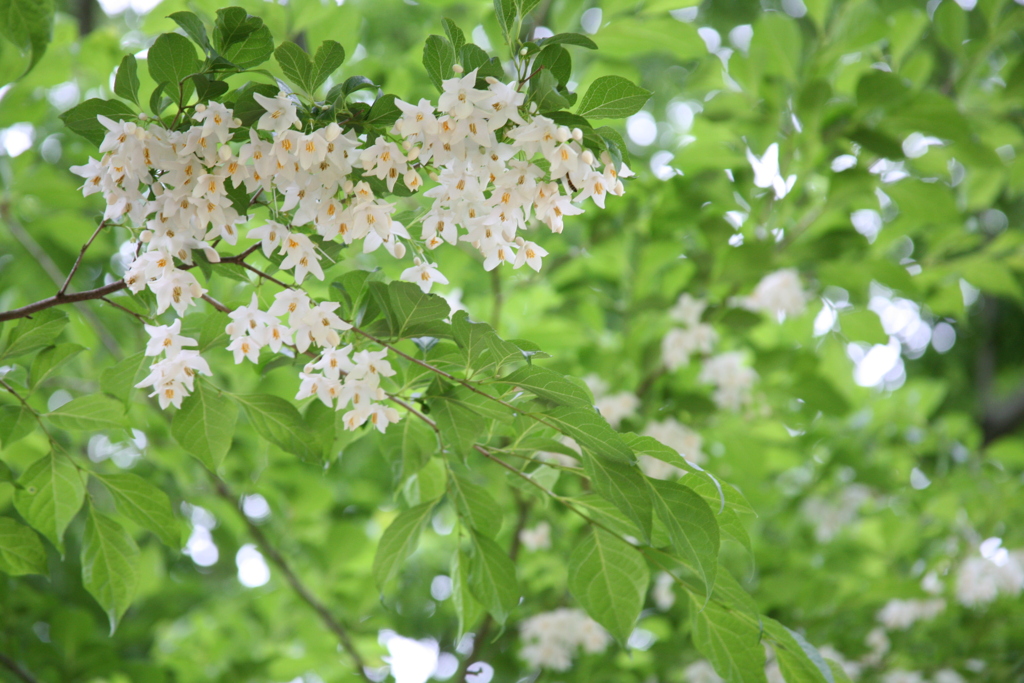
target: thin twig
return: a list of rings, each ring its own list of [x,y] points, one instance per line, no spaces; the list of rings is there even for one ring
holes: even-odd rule
[[[24,669],[14,660],[0,651],[0,663],[15,675],[19,679],[25,683],[38,683],[38,680],[34,676]]]
[[[110,305],[131,315],[136,318],[141,322],[148,323],[152,321],[152,319],[148,317],[131,310],[124,306],[106,297],[101,297],[101,300]]]
[[[342,646],[352,659],[358,676],[369,683],[373,682],[366,672],[366,663],[354,645],[348,632],[348,628],[332,615],[328,608],[314,596],[298,577],[282,554],[271,544],[262,530],[239,509],[237,496],[233,494],[224,481],[212,473],[210,474],[219,496],[230,503],[262,550],[281,571],[285,578],[296,594],[314,610],[324,624],[338,639]]]
[[[13,387],[4,380],[0,378],[0,384],[4,389],[15,397],[23,406],[27,410],[31,413],[40,426],[42,430],[46,435],[48,440],[53,441],[52,437],[49,433],[38,412],[29,405],[26,399],[19,394]]]
[[[205,294],[200,298],[213,306],[214,308],[223,313],[231,313],[233,309],[227,306],[206,294]]]
[[[70,285],[73,278],[79,268],[84,256],[86,252],[100,232],[106,227],[107,221],[105,220],[100,222],[96,229],[87,241],[82,247],[74,263],[63,284],[58,291],[57,298],[62,298]]]

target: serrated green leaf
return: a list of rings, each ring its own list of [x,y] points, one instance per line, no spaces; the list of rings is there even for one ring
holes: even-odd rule
[[[143,478],[131,473],[118,473],[105,475],[95,475],[104,485],[112,495],[119,512],[132,521],[155,534],[166,545],[175,550],[181,550],[181,527],[173,512],[169,498],[163,491]]]
[[[213,39],[213,49],[230,62],[241,68],[251,68],[266,61],[274,53],[274,44],[272,35],[261,19],[248,14],[242,7],[230,7],[217,10],[217,19],[214,26]]]
[[[404,338],[412,336],[422,336],[421,333],[433,330],[427,326],[449,317],[450,309],[446,301],[440,295],[423,293],[416,285],[406,282],[392,282],[385,285],[381,283],[371,283],[371,290],[385,287],[387,294],[387,306],[385,313],[388,319],[392,335],[398,338]]]
[[[105,369],[101,374],[100,385],[102,390],[120,400],[127,406],[135,389],[135,384],[141,380],[140,376],[147,367],[147,358],[143,352],[138,352]]]
[[[448,478],[448,491],[460,516],[474,530],[493,539],[501,528],[503,516],[502,509],[486,489],[457,474]]]
[[[63,533],[84,502],[85,486],[82,477],[68,457],[51,453],[32,464],[19,479],[14,501],[15,507],[28,524],[48,538],[64,554]]]
[[[642,541],[647,542],[651,541],[653,507],[645,480],[636,467],[619,461],[592,456],[586,448],[583,453],[584,469],[592,484],[594,491],[617,507],[624,515],[634,523],[640,532]]]
[[[207,53],[211,52],[211,47],[205,26],[202,21],[195,13],[186,11],[179,11],[168,15],[186,34],[190,38]]]
[[[251,425],[260,436],[286,451],[308,460],[318,459],[319,450],[308,432],[298,411],[291,403],[277,396],[262,394],[253,394],[235,397],[241,404]]]
[[[62,311],[52,308],[40,311],[29,318],[24,318],[15,326],[10,335],[6,346],[0,355],[0,359],[16,357],[37,351],[53,344],[62,332],[68,321],[67,315]]]
[[[429,518],[434,505],[434,500],[401,512],[384,532],[378,545],[373,564],[373,573],[379,590],[383,591],[385,586],[398,576],[405,561],[417,547],[420,535]]]
[[[31,381],[30,385],[33,389],[49,377],[54,371],[83,351],[85,347],[72,343],[63,343],[40,351],[33,361],[31,369]]]
[[[456,25],[454,21],[448,18],[443,18],[441,23],[449,40],[453,46],[456,53],[460,53],[461,49],[466,43],[465,36],[461,29]],[[467,72],[473,69],[463,64]]]
[[[493,328],[485,322],[470,322],[467,311],[456,311],[452,317],[452,325],[453,337],[459,347],[464,352],[466,367],[473,370],[481,370],[494,363],[486,339],[488,335],[494,334]]]
[[[7,39],[20,50],[29,54],[29,63],[25,73],[31,70],[42,57],[51,39],[55,5],[53,0],[0,0],[0,35]],[[24,74],[3,74],[0,78],[0,86],[23,75]]]
[[[544,47],[548,46],[565,44],[579,46],[593,50],[599,49],[597,45],[592,39],[582,34],[576,33],[560,33],[537,41],[538,45]]]
[[[512,35],[516,25],[516,18],[518,9],[516,0],[493,0],[493,6],[496,18],[507,43],[511,43],[511,39],[518,37]]]
[[[518,369],[506,376],[495,381],[500,384],[519,387],[528,391],[539,397],[563,406],[572,406],[593,412],[593,399],[585,389],[571,382],[562,375],[547,368],[532,365],[528,365]]]
[[[486,425],[485,419],[458,401],[450,400],[444,394],[436,394],[427,398],[427,404],[440,432],[443,443],[460,455],[465,456],[472,450],[473,446],[485,431]]]
[[[287,41],[280,44],[274,52],[274,56],[286,78],[294,86],[308,94],[312,94],[313,64],[309,54],[295,43]]]
[[[570,557],[568,567],[568,588],[574,597],[593,619],[599,623],[623,645],[629,638],[643,605],[650,578],[648,566],[642,555],[636,549],[602,529],[593,528],[576,547]]]
[[[718,524],[709,506],[699,494],[686,487],[671,482],[647,479],[650,488],[654,510],[666,527],[673,552],[702,579],[705,587],[705,596],[711,598],[718,566],[718,555],[720,540]]]
[[[719,676],[730,682],[747,683],[766,683],[765,666],[765,654],[759,628],[713,603],[703,605],[695,597],[691,597],[691,628],[695,647],[712,663]]]
[[[320,87],[342,64],[345,58],[345,50],[341,44],[332,40],[325,40],[320,46],[314,56],[312,66],[310,87],[312,92]]]
[[[395,103],[398,98],[394,95],[390,94],[386,94],[377,98],[373,103],[364,120],[364,124],[382,127],[388,129],[401,117],[402,113]]]
[[[108,131],[96,117],[102,115],[113,120],[124,120],[137,118],[138,114],[127,105],[117,100],[104,100],[96,98],[92,98],[64,112],[60,116],[66,127],[96,145],[100,145]],[[57,309],[47,309],[53,312]]]
[[[139,582],[138,558],[139,550],[133,539],[119,523],[90,507],[86,523],[81,559],[83,585],[93,596],[108,615],[112,635],[120,619],[133,601]]]
[[[441,36],[431,35],[426,40],[422,60],[428,76],[439,92],[442,87],[442,81],[453,76],[452,67],[455,63],[456,53],[451,43]]]
[[[212,472],[216,472],[230,448],[236,425],[238,409],[232,400],[208,388],[204,383],[200,382],[195,385],[195,391],[182,402],[181,409],[172,417],[171,434],[179,444],[198,459]]]
[[[135,55],[128,54],[123,57],[116,73],[114,87],[114,93],[120,97],[134,102],[137,106],[141,106],[138,98],[140,85],[137,62]]]
[[[21,404],[0,406],[0,443],[5,447],[9,447],[32,432],[39,425],[32,411]]]
[[[545,421],[554,425],[561,433],[571,437],[583,448],[604,459],[625,463],[631,463],[635,460],[632,452],[620,435],[611,428],[603,417],[595,410],[569,406],[554,409],[545,415]]]
[[[31,529],[8,517],[0,517],[0,570],[12,576],[31,574],[47,574],[47,558],[45,549],[37,534]]]
[[[160,34],[149,50],[147,58],[148,71],[156,83],[167,82],[172,86],[169,94],[173,97],[179,97],[179,86],[188,76],[199,71],[200,66],[194,46],[188,38],[179,34],[171,33]]]
[[[123,407],[117,400],[100,394],[95,394],[77,398],[65,404],[56,410],[42,416],[59,428],[67,430],[82,430],[93,431],[128,427]]]
[[[471,593],[499,624],[504,624],[511,610],[518,604],[521,594],[514,564],[508,556],[491,538],[479,533],[473,533],[474,551],[469,563],[468,583]]]
[[[457,638],[461,638],[463,634],[472,629],[484,614],[484,609],[473,596],[468,586],[468,574],[469,558],[460,550],[452,554],[451,568],[452,598],[458,620],[458,631]]]
[[[620,76],[611,75],[598,78],[591,85],[577,107],[577,114],[590,118],[624,118],[637,113],[651,96],[651,92]]]
[[[781,671],[787,683],[836,683],[831,669],[816,648],[807,641],[804,637],[773,619],[764,616],[763,623],[765,633],[774,641],[772,645],[779,663]]]

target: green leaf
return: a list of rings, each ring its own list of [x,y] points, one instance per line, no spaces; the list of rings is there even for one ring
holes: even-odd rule
[[[207,102],[213,100],[219,100],[223,94],[228,91],[229,86],[225,81],[213,80],[202,74],[192,74],[190,79],[195,86],[197,100],[201,102]],[[247,201],[241,207],[235,206],[236,210],[241,209],[240,214],[245,214],[248,203]],[[236,265],[234,264],[224,264],[227,265]]]
[[[172,417],[171,433],[175,440],[212,472],[216,472],[230,448],[236,425],[238,410],[233,401],[209,388],[202,382],[198,382],[194,392],[182,402],[181,409]]]
[[[85,530],[81,559],[83,585],[93,596],[108,615],[112,634],[116,629],[118,622],[132,602],[136,593],[140,579],[138,564],[139,549],[132,538],[120,524],[90,507]]]
[[[551,45],[542,49],[533,64],[533,70],[544,69],[555,77],[559,85],[565,86],[571,78],[572,62],[568,51],[559,45]]]
[[[452,67],[455,63],[456,53],[451,43],[441,36],[431,35],[426,39],[423,55],[423,64],[431,81],[440,92],[442,88],[442,81],[453,76]]]
[[[20,320],[10,335],[5,349],[0,355],[0,359],[16,357],[37,351],[53,344],[63,330],[68,321],[67,315],[58,309],[53,308],[40,311],[31,317]]]
[[[613,504],[632,521],[641,532],[641,540],[648,543],[651,539],[653,507],[647,488],[645,479],[635,467],[622,462],[594,457],[584,448],[583,455],[584,469],[596,493]]]
[[[527,365],[496,381],[496,383],[519,387],[528,391],[541,398],[546,399],[560,405],[577,407],[593,412],[593,399],[584,388],[570,381],[560,374],[549,369],[533,365]]]
[[[602,529],[593,528],[576,547],[570,557],[568,567],[568,588],[575,598],[591,617],[605,628],[622,644],[628,640],[643,605],[650,578],[648,566],[642,555],[636,549]]]
[[[28,574],[47,575],[47,557],[45,549],[37,534],[31,529],[8,517],[0,517],[0,570],[12,576]]]
[[[312,96],[313,64],[309,54],[295,43],[287,41],[280,44],[274,52],[274,56],[284,75],[292,84]]]
[[[624,118],[637,113],[651,96],[651,92],[634,84],[621,76],[608,75],[598,78],[590,86],[577,108],[577,114],[590,118]]]
[[[388,129],[401,117],[402,113],[395,103],[397,97],[392,94],[385,94],[376,99],[367,113],[364,122],[364,124],[382,127]]]
[[[451,564],[452,598],[458,620],[458,639],[475,625],[484,614],[484,609],[473,596],[469,588],[468,579],[468,573],[469,559],[460,549],[453,554]]]
[[[500,60],[491,56],[481,48],[471,43],[466,43],[457,53],[459,57],[459,63],[467,73],[476,69],[478,82],[482,79],[492,76],[501,80],[505,80],[505,72]]]
[[[31,70],[41,58],[51,40],[55,6],[53,0],[0,0],[0,34],[23,52],[29,52],[29,63],[25,73]],[[16,78],[15,74],[4,74],[0,79],[0,85]]]
[[[209,54],[212,50],[205,26],[202,21],[195,13],[186,11],[179,11],[167,16],[177,23],[187,35],[207,53]]]
[[[833,675],[834,679],[837,683],[852,683],[852,681],[841,664],[831,659],[826,658],[825,661]]]
[[[429,518],[434,505],[434,500],[406,510],[399,514],[383,534],[377,548],[373,565],[373,572],[378,588],[383,592],[385,586],[398,576],[406,560],[417,547],[420,535]]]
[[[521,594],[514,564],[508,556],[492,539],[478,533],[473,533],[473,541],[474,551],[469,563],[468,584],[472,594],[497,622],[504,624],[511,610],[518,604]]]
[[[774,642],[773,647],[786,683],[835,683],[835,678],[830,667],[815,647],[808,642],[804,637],[773,619],[764,616],[763,622],[765,632]]]
[[[131,473],[118,473],[120,474],[95,475],[105,486],[114,498],[118,511],[132,521],[155,534],[166,545],[175,550],[181,550],[181,527],[173,513],[170,501],[166,493],[143,478]]]
[[[9,447],[32,432],[39,425],[32,411],[19,403],[19,405],[12,405],[0,406],[0,442],[5,447]]]
[[[344,106],[344,102],[349,95],[360,90],[378,90],[379,87],[371,80],[364,76],[353,76],[348,78],[342,83],[334,85],[330,90],[326,98],[327,102],[334,103],[336,107],[340,108]]]
[[[494,362],[490,354],[490,348],[487,343],[486,337],[495,333],[488,323],[470,321],[467,311],[456,311],[452,316],[452,331],[455,342],[464,353],[466,367],[473,370],[481,370]]]
[[[499,25],[505,38],[507,44],[511,44],[511,40],[518,37],[513,35],[516,25],[517,7],[516,0],[493,0],[493,7]]]
[[[536,103],[540,112],[554,112],[571,106],[569,101],[559,90],[559,78],[549,70],[545,69],[539,72],[530,82],[530,99]]]
[[[695,646],[712,664],[719,676],[730,682],[747,683],[766,683],[765,667],[765,653],[761,641],[759,627],[712,603],[701,605],[696,598],[691,598],[691,629]]]
[[[546,47],[552,45],[565,44],[579,46],[593,50],[599,49],[597,45],[593,40],[586,36],[578,33],[560,33],[537,41],[538,45]]]
[[[424,333],[435,331],[429,325],[447,318],[451,311],[446,301],[440,295],[423,293],[415,284],[404,282],[391,282],[386,285],[382,283],[371,283],[371,290],[386,287],[387,303],[385,313],[389,322],[391,333],[394,337],[401,338],[420,336]]]
[[[455,475],[448,478],[448,491],[460,516],[474,530],[489,537],[494,538],[500,529],[503,521],[502,508],[484,488],[463,477]]]
[[[460,402],[455,400],[449,400],[448,391],[443,394],[435,394],[427,398],[427,404],[440,432],[443,443],[456,453],[464,457],[472,450],[473,446],[486,430],[486,422],[483,417]]]
[[[43,416],[60,429],[96,431],[117,428],[124,428],[128,426],[123,406],[116,400],[101,394],[94,394],[74,399],[55,410]]]
[[[138,114],[127,105],[118,100],[104,100],[96,98],[92,98],[64,112],[60,117],[66,127],[99,147],[108,131],[97,119],[98,114],[114,120],[121,120],[136,119]],[[55,311],[54,308],[47,311]]]
[[[678,557],[700,577],[704,584],[706,597],[711,598],[718,566],[718,554],[720,543],[719,529],[714,515],[705,500],[697,493],[688,488],[671,482],[648,479],[654,510],[666,527],[674,554]]]
[[[234,397],[241,403],[252,426],[260,436],[286,451],[307,460],[318,460],[319,448],[306,429],[301,416],[295,406],[286,400],[277,396],[262,394],[254,394]]]
[[[50,453],[31,465],[19,479],[14,501],[15,507],[28,524],[48,538],[63,554],[63,533],[82,505],[85,493],[85,487],[82,477],[68,457]]]
[[[760,69],[762,73],[781,76],[789,81],[795,81],[798,74],[802,49],[802,37],[797,21],[781,13],[764,13],[755,24],[750,47],[750,61]]]
[[[445,494],[448,477],[448,471],[440,458],[430,458],[425,465],[405,480],[402,489],[402,493],[409,505],[414,506],[426,502],[435,501]]]
[[[432,431],[419,419],[404,419],[400,423],[389,428],[383,437],[383,441],[387,450],[392,457],[401,462],[401,479],[405,480],[417,472],[426,464],[437,447],[437,441]]]
[[[241,7],[231,7],[218,10],[213,35],[213,48],[223,57],[240,68],[248,69],[267,61],[274,52],[274,43],[272,34],[260,18],[249,15]]]
[[[135,384],[139,382],[144,369],[148,367],[147,358],[143,352],[138,352],[105,369],[101,374],[100,385],[102,390],[120,400],[127,406],[135,389]]]
[[[311,77],[311,92],[317,89],[343,64],[345,57],[345,50],[341,44],[332,40],[325,40],[320,46],[314,56]]]
[[[454,21],[448,18],[443,18],[441,23],[449,40],[453,46],[456,53],[459,53],[466,42],[465,36],[461,29],[456,25]],[[473,69],[463,64],[462,66],[469,72]]]
[[[114,87],[114,93],[120,97],[134,102],[137,106],[141,106],[138,98],[140,85],[137,62],[135,55],[128,54],[123,57],[116,73]]]
[[[620,435],[611,428],[603,417],[594,409],[586,409],[574,407],[560,407],[545,415],[545,420],[553,425],[562,433],[573,438],[580,446],[604,459],[616,461],[620,463],[631,463],[635,460],[632,451]]]
[[[31,371],[31,385],[34,389],[57,369],[86,349],[78,344],[64,343],[45,349],[37,354],[32,364]]]
[[[171,88],[168,94],[176,98],[179,94],[179,86],[186,78],[200,69],[200,65],[192,42],[182,35],[173,33],[160,34],[149,50],[147,58],[149,72],[156,83],[167,82],[171,84]]]

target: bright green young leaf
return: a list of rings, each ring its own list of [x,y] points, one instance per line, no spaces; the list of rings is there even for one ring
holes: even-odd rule
[[[448,18],[444,18],[441,22],[447,36],[454,48],[456,54],[460,53],[466,42],[465,36],[461,29],[456,25],[454,21]],[[463,64],[463,67],[468,71],[473,69]]]
[[[650,578],[648,566],[641,553],[628,544],[599,528],[594,528],[578,543],[569,560],[568,571],[568,587],[574,597],[593,619],[603,626],[621,643],[625,643],[632,632],[643,605]]]
[[[193,393],[182,402],[182,407],[172,418],[171,433],[181,446],[195,456],[212,472],[216,472],[231,446],[237,419],[238,409],[233,401],[209,388],[204,382],[198,382]]]
[[[593,413],[593,399],[585,389],[567,379],[562,375],[549,369],[535,365],[527,365],[499,379],[496,383],[524,389],[540,397],[561,405],[577,407]],[[626,452],[619,450],[622,455]]]
[[[499,624],[504,624],[511,610],[518,604],[521,594],[514,564],[507,554],[490,538],[480,533],[473,533],[474,550],[469,562],[468,583],[471,593]]]
[[[442,441],[446,447],[453,449],[459,455],[466,456],[483,436],[486,426],[484,418],[461,402],[449,399],[449,392],[427,397],[427,404],[440,432]]]
[[[7,358],[12,358],[37,351],[53,344],[63,330],[68,321],[67,315],[61,310],[53,308],[40,311],[29,318],[21,319],[11,332],[5,348],[0,353],[0,360]]]
[[[86,349],[82,345],[70,343],[62,343],[39,352],[33,361],[31,369],[31,387],[36,387],[50,376],[59,368]]]
[[[577,107],[577,114],[592,119],[623,118],[636,114],[653,94],[620,76],[609,75],[598,78],[591,85]]]
[[[442,81],[453,76],[452,67],[455,63],[456,53],[451,43],[441,36],[432,35],[427,38],[423,54],[423,64],[429,78],[440,92]]]
[[[503,515],[502,508],[485,489],[462,476],[455,475],[448,478],[448,491],[460,516],[471,528],[480,533],[493,539],[501,528]]]
[[[422,531],[430,517],[435,501],[430,501],[404,511],[398,515],[385,531],[379,542],[373,564],[373,573],[379,590],[383,591],[385,586],[398,576],[402,569],[404,563],[416,548]]]
[[[122,401],[127,406],[135,389],[134,385],[141,380],[141,376],[148,364],[148,358],[140,351],[105,369],[101,374],[100,385],[104,392],[113,396]]]
[[[134,599],[140,580],[138,562],[139,550],[134,540],[118,522],[99,513],[90,505],[87,517],[81,557],[83,585],[93,596],[108,615],[111,634],[115,631],[119,621]]]
[[[83,475],[74,467],[68,455],[51,453],[34,463],[20,476],[14,499],[15,507],[28,524],[48,538],[64,554],[63,533],[83,504],[85,493]]]
[[[760,630],[756,623],[751,623],[713,603],[704,604],[700,599],[691,596],[690,607],[692,635],[695,647],[711,662],[719,676],[730,682],[749,683],[766,683],[765,668],[765,653],[761,641]]]
[[[799,634],[787,628],[774,619],[763,617],[765,633],[774,641],[772,645],[779,663],[783,675],[788,683],[835,683],[835,678],[829,666],[815,647]]]
[[[123,407],[117,400],[100,394],[93,394],[74,399],[44,416],[49,422],[59,428],[69,430],[85,430],[94,431],[128,427]]]
[[[35,430],[39,425],[32,410],[22,405],[10,405],[0,406],[0,443],[5,447],[9,447]]]
[[[36,532],[9,517],[0,517],[0,570],[12,576],[28,574],[47,574],[47,557],[45,549]]]
[[[641,540],[647,541],[651,538],[653,506],[645,479],[636,467],[619,461],[590,455],[584,447],[583,458],[584,469],[596,493],[613,504],[628,518],[634,523],[641,533]]]
[[[138,475],[127,473],[95,475],[104,485],[114,498],[118,511],[132,521],[155,534],[166,545],[175,550],[181,550],[181,528],[178,519],[174,516],[169,498],[162,490]]]
[[[139,100],[139,92],[140,82],[138,76],[138,70],[137,61],[134,55],[128,54],[123,57],[116,73],[114,87],[114,93],[120,97],[134,102],[137,106],[141,106]]]
[[[469,587],[468,569],[470,561],[461,549],[452,554],[451,566],[452,598],[458,621],[458,638],[472,629],[484,614],[484,609],[472,594]]]
[[[306,429],[301,416],[295,407],[285,399],[272,395],[258,394],[235,397],[241,404],[251,425],[260,436],[284,450],[307,460],[317,460],[319,451],[312,437]],[[222,447],[223,436],[217,443]]]
[[[720,540],[718,524],[709,506],[700,495],[688,488],[672,482],[648,479],[654,510],[666,528],[673,553],[694,570],[704,583],[706,597],[710,597],[715,581],[718,565],[718,555]]]
[[[632,452],[621,436],[610,427],[607,422],[596,410],[569,406],[558,408],[545,415],[545,421],[552,424],[562,433],[573,438],[582,447],[589,450],[601,458],[622,463],[632,463],[635,459]]]
[[[176,98],[179,94],[179,85],[189,76],[199,70],[200,65],[192,42],[186,37],[173,33],[166,33],[159,36],[149,50],[147,58],[149,72],[156,83],[167,82],[171,84],[171,89],[168,94]]]
[[[516,0],[493,0],[493,8],[498,22],[507,43],[518,37],[512,34],[516,26],[517,12],[518,9]]]

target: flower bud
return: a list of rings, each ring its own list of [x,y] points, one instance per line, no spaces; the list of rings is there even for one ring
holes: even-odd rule
[[[354,186],[352,181],[347,179],[342,185],[342,189],[346,194],[350,194],[353,192]]]
[[[556,139],[560,142],[565,142],[571,137],[571,133],[568,127],[564,126],[558,126],[556,133]]]
[[[129,135],[134,135],[139,126],[133,122],[130,121],[125,123],[124,128],[125,133]]]
[[[242,126],[242,122],[243,123],[241,119],[236,117],[237,118],[234,118],[232,122],[234,127],[238,127]]]
[[[393,251],[394,258],[401,259],[406,255],[406,249],[404,245],[400,242],[395,244]]]
[[[153,232],[149,230],[143,230],[140,234],[139,238],[142,243],[148,243],[152,240]]]
[[[419,147],[412,147],[409,152],[407,156],[407,161],[411,162],[416,160],[420,155],[423,150]]]
[[[516,245],[520,247],[521,248],[525,246],[525,241],[521,236],[517,236],[515,240]]]
[[[437,173],[435,172],[431,172],[427,175],[431,180],[437,182],[439,181],[439,177]]]
[[[488,84],[493,85],[500,83],[498,79],[492,76],[489,76],[485,78],[485,80]]]
[[[325,128],[323,133],[324,137],[327,142],[331,142],[339,136],[341,132],[341,128],[336,122],[332,122]]]
[[[225,162],[232,158],[232,152],[231,148],[227,145],[222,145],[218,150],[218,155],[221,161]]]
[[[577,127],[572,130],[572,136],[575,141],[581,142],[583,138],[583,133],[581,129]]]
[[[461,74],[464,72],[464,68],[460,65],[455,63],[452,67],[453,72],[457,74]]]
[[[525,56],[528,54],[528,50],[526,47],[522,47],[519,52],[520,56]]]
[[[138,117],[141,120],[146,120],[148,119],[148,115],[144,112],[143,112],[139,114]]]
[[[595,160],[593,154],[590,150],[586,150],[581,154],[581,159],[585,164],[589,165],[593,165]]]
[[[415,257],[413,260],[414,265],[419,267],[422,263],[421,259],[419,257]]]
[[[201,113],[205,112],[206,108],[207,108],[205,104],[201,103],[200,103],[195,106],[195,110],[197,113]]]

